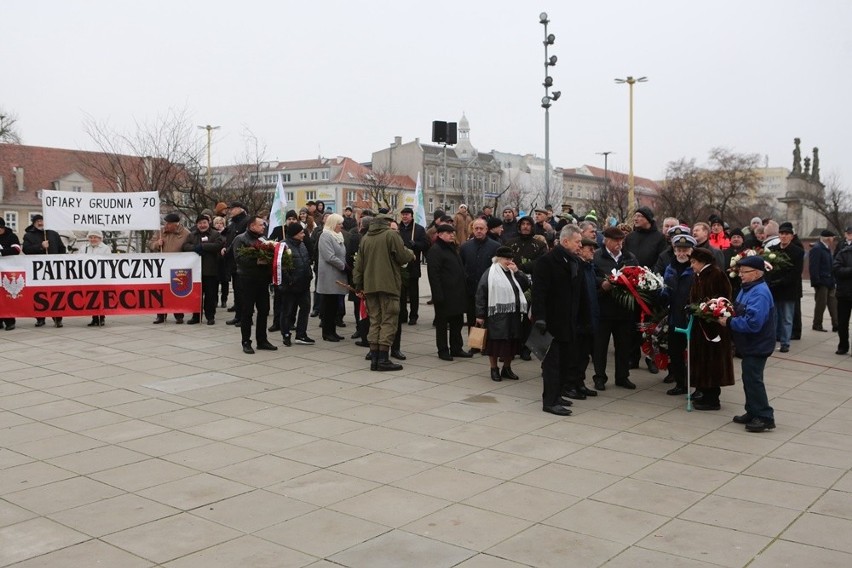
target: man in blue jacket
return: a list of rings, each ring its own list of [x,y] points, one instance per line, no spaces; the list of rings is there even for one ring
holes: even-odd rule
[[[835,291],[835,281],[832,271],[833,256],[830,245],[835,236],[833,232],[824,229],[820,234],[819,240],[811,249],[808,254],[809,271],[811,284],[815,295],[815,306],[812,326],[813,330],[823,332],[827,331],[823,326],[823,316],[827,306],[832,326],[832,331],[837,331],[837,303]]]
[[[749,256],[740,260],[737,264],[742,286],[735,303],[735,316],[717,318],[720,325],[729,327],[737,351],[742,357],[742,379],[745,396],[745,414],[733,417],[734,423],[743,424],[748,432],[762,432],[775,428],[774,413],[773,409],[769,404],[764,382],[764,371],[767,359],[775,350],[775,325],[776,317],[773,296],[763,278],[766,265],[760,256]]]

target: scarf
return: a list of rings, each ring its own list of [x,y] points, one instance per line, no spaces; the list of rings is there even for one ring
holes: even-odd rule
[[[333,230],[328,231],[324,230],[323,232],[329,232],[332,237],[340,244],[344,244],[344,234],[341,232],[337,232]]]
[[[526,313],[527,303],[513,272],[505,270],[498,262],[494,262],[489,270],[488,279],[488,316],[503,313]],[[517,304],[519,298],[519,310]]]

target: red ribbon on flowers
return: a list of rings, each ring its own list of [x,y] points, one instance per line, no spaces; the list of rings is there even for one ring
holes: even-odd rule
[[[644,301],[638,292],[634,287],[627,277],[623,274],[619,272],[619,280],[623,282],[625,286],[640,306],[641,309],[644,315],[649,315],[652,313],[650,309]]]

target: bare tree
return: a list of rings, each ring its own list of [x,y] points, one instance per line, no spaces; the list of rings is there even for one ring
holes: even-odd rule
[[[663,211],[666,216],[671,216],[687,222],[694,222],[702,217],[707,189],[706,185],[707,179],[706,171],[697,167],[694,159],[682,158],[676,161],[669,162],[666,169],[666,176],[658,196]]]
[[[13,113],[6,112],[0,107],[0,143],[21,144],[22,140],[17,127],[17,116]]]
[[[400,189],[396,183],[396,176],[392,171],[386,170],[370,170],[362,173],[359,177],[360,184],[367,190],[371,204],[375,204],[376,208],[386,208],[394,211],[399,203],[400,193]]]
[[[710,163],[707,172],[707,187],[710,206],[724,219],[729,208],[747,205],[756,192],[759,185],[759,175],[757,171],[760,161],[760,157],[757,153],[749,154],[739,154],[725,148],[715,148],[710,151],[709,158]]]
[[[235,160],[236,165],[216,169],[218,179],[223,179],[222,183],[210,188],[209,195],[213,200],[228,203],[235,201],[242,203],[249,212],[256,213],[270,210],[274,194],[275,183],[266,182],[263,176],[271,171],[264,157],[266,153],[266,146],[250,130],[245,129],[243,133],[245,150],[242,156]]]
[[[609,183],[602,182],[599,186],[599,189],[586,201],[590,210],[594,210],[598,219],[602,222],[610,216],[614,216],[620,221],[626,220],[629,213],[629,189],[628,176],[617,172],[609,172]]]
[[[845,227],[852,225],[852,195],[843,186],[839,176],[832,174],[825,181],[824,188],[819,190],[806,190],[795,194],[803,203],[807,207],[822,215],[830,226],[839,234],[843,233]]]

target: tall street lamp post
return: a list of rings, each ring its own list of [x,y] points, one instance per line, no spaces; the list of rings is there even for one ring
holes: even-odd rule
[[[212,135],[212,131],[220,128],[220,126],[212,126],[208,124],[204,126],[198,126],[198,129],[205,130],[207,131],[207,159],[206,182],[206,190],[209,191],[211,187],[211,178],[212,174],[211,167],[211,155]]]
[[[549,141],[549,109],[552,103],[559,99],[561,95],[561,91],[555,91],[550,94],[550,88],[553,84],[553,80],[549,73],[549,68],[556,65],[557,59],[556,55],[548,56],[548,46],[555,44],[555,34],[548,34],[547,28],[549,21],[547,13],[543,12],[540,15],[540,22],[544,27],[544,62],[545,76],[543,84],[545,91],[545,95],[541,100],[541,105],[545,110],[545,204],[550,204],[550,174]]]
[[[628,183],[629,187],[628,200],[628,210],[631,215],[635,210],[636,206],[634,186],[633,153],[633,87],[635,83],[647,82],[647,77],[642,77],[636,78],[629,76],[625,79],[616,78],[615,82],[619,84],[629,84],[629,176]]]

